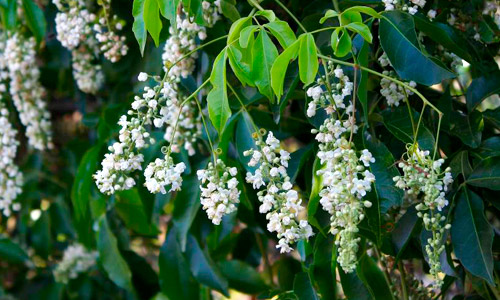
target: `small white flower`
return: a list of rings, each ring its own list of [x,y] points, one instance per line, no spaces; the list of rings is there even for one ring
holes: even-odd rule
[[[144,82],[145,81],[148,79],[148,74],[144,72],[140,72],[138,76],[138,81]]]

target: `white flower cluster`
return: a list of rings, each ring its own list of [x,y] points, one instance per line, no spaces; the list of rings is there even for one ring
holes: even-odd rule
[[[121,117],[119,123],[121,127],[119,141],[109,148],[111,153],[107,153],[102,163],[103,168],[93,176],[101,192],[111,194],[118,190],[129,189],[135,185],[135,181],[131,176],[132,172],[142,169],[143,155],[137,151],[148,146],[154,142],[146,128],[149,124],[159,128],[166,127],[164,137],[169,143],[169,152],[179,152],[182,147],[191,155],[195,154],[194,144],[201,134],[202,126],[200,113],[195,105],[191,102],[182,101],[183,96],[178,84],[182,78],[190,75],[194,69],[194,54],[180,62],[176,61],[196,47],[196,35],[201,40],[205,38],[205,29],[178,16],[178,30],[170,29],[171,35],[166,43],[163,57],[167,80],[159,82],[158,78],[151,76],[158,83],[152,88],[146,87],[142,98],[137,95],[128,114]],[[166,192],[164,185],[172,184],[172,190],[179,190],[181,181],[180,174],[185,170],[179,165],[175,166],[168,155],[164,160],[159,160],[148,166],[146,187],[153,192]],[[218,8],[214,9],[211,4],[203,4],[204,9],[210,10],[211,19],[214,23],[218,17]],[[151,77],[142,71],[138,77],[138,81],[145,82]],[[192,59],[191,63],[185,61]],[[168,178],[163,175],[168,173]]]
[[[3,65],[7,67],[10,80],[9,90],[14,104],[19,113],[19,117],[23,125],[26,126],[26,135],[28,139],[28,143],[37,150],[53,149],[50,116],[47,105],[43,98],[45,91],[39,82],[40,72],[36,64],[36,43],[34,37],[26,38],[21,34],[15,33],[7,39],[3,56],[0,60],[5,59]]]
[[[104,74],[101,65],[95,63],[95,57],[92,51],[90,51],[86,46],[82,45],[80,47],[75,49],[71,52],[72,54],[72,60],[73,76],[80,90],[86,93],[95,94],[104,83]]]
[[[180,191],[182,183],[182,178],[181,176],[187,166],[182,162],[175,164],[171,156],[166,154],[164,159],[157,158],[154,162],[151,162],[147,167],[144,172],[145,180],[145,184],[144,184],[151,193],[156,193],[161,192],[162,194],[166,194],[166,190],[165,187],[170,185],[170,189],[169,192],[176,191]]]
[[[206,170],[198,170],[197,175],[202,184],[200,188],[201,190],[201,203],[209,218],[214,225],[219,225],[224,215],[229,214],[237,210],[236,204],[239,203],[239,198],[240,192],[237,187],[239,183],[235,176],[237,175],[237,167],[228,167],[222,160],[217,159],[215,164],[210,161]]]
[[[166,126],[164,138],[172,145],[172,151],[178,153],[183,147],[187,152],[190,157],[195,154],[195,142],[202,134],[201,112],[199,112],[194,101],[186,103],[182,103],[179,98],[182,94],[182,92],[177,92],[177,84],[172,82],[167,82],[162,90],[164,99],[167,99],[165,105],[160,108],[160,116],[154,120],[154,126],[159,127]]]
[[[308,116],[318,105],[326,111],[329,116],[319,128],[311,130],[319,144],[319,151],[317,155],[322,165],[321,169],[316,174],[323,177],[323,187],[319,194],[322,208],[331,215],[331,232],[339,237],[336,242],[339,248],[337,261],[346,273],[354,270],[357,259],[356,254],[360,238],[357,237],[358,225],[364,218],[364,207],[371,207],[371,201],[363,201],[363,197],[371,190],[371,185],[375,179],[374,175],[366,169],[376,160],[366,148],[359,153],[353,149],[354,145],[349,139],[352,130],[354,134],[357,130],[353,116],[353,105],[351,99],[346,98],[352,94],[352,84],[340,68],[330,64],[329,70],[339,82],[327,82],[327,77],[323,76],[318,79],[318,84],[307,91],[308,96],[313,97],[314,107],[309,103]],[[327,85],[332,93],[325,91]],[[343,121],[344,115],[349,117]]]
[[[94,24],[93,28],[96,33],[96,38],[100,45],[99,50],[103,53],[104,57],[113,63],[118,61],[128,53],[128,47],[126,44],[126,37],[118,35],[115,31],[120,31],[123,27],[122,21],[115,15],[111,17],[108,13],[111,9],[111,0],[103,0],[101,4],[103,7],[103,13],[98,22]]]
[[[407,11],[411,14],[413,15],[417,13],[419,8],[423,8],[426,4],[426,0],[409,0],[410,4],[409,2],[408,4],[406,0],[381,0],[384,4],[386,12],[387,11],[396,10],[400,10]]]
[[[116,17],[110,18],[108,14],[110,7],[109,0],[102,3],[104,7],[102,17],[98,18],[86,8],[86,3],[82,0],[52,0],[59,10],[56,16],[56,25],[57,37],[63,46],[72,52],[72,60],[73,74],[80,90],[86,93],[95,94],[102,85],[104,81],[104,77],[101,66],[97,62],[99,53],[103,53],[106,58],[112,62],[116,62],[129,51],[125,43],[125,38],[116,34],[113,29],[119,30],[122,26],[120,21]]]
[[[88,271],[91,267],[95,265],[97,254],[95,251],[90,252],[85,249],[81,244],[75,244],[68,247],[64,252],[62,261],[56,267],[53,272],[54,276],[56,282],[67,284],[71,279],[77,278],[80,273],[84,273]]]
[[[338,261],[345,272],[352,272],[355,268],[357,259],[356,254],[360,238],[356,237],[358,230],[358,224],[364,219],[364,208],[372,205],[370,201],[362,200],[371,189],[371,185],[375,180],[374,174],[365,169],[376,160],[367,149],[363,149],[359,155],[353,148],[354,144],[349,142],[345,135],[350,132],[351,126],[331,117],[325,120],[324,124],[317,130],[313,130],[319,143],[319,151],[317,155],[323,167],[316,173],[323,178],[323,188],[320,192],[320,202],[324,210],[331,214],[331,233],[340,235],[336,243],[339,247]]]
[[[169,80],[165,85],[163,90],[164,96],[168,100],[166,104],[159,112],[163,116],[156,121],[155,126],[160,127],[164,124],[166,125],[165,139],[172,144],[172,151],[179,152],[182,146],[185,148],[190,156],[195,154],[194,143],[202,135],[202,129],[201,116],[194,102],[186,103],[181,107],[184,96],[183,92],[179,88],[178,83],[183,78],[187,78],[194,70],[197,53],[193,53],[181,61],[178,61],[197,47],[197,39],[202,42],[206,37],[206,28],[193,22],[187,17],[183,10],[180,15],[177,15],[177,28],[171,27],[169,29],[170,35],[165,44],[162,56],[165,72],[168,72]],[[202,5],[204,18],[209,27],[214,25],[216,21],[220,18],[220,1],[216,1],[212,3],[203,0]]]
[[[400,102],[408,96],[413,95],[413,92],[407,88],[405,88],[386,78],[382,78],[380,83],[381,87],[380,93],[386,98],[388,104],[392,106],[399,106]],[[387,67],[392,66],[385,52],[378,58],[379,62],[382,67]],[[395,72],[393,71],[384,70],[382,74],[392,77],[396,76]],[[406,83],[413,88],[417,86],[416,82],[412,81]]]
[[[6,216],[10,216],[11,212],[20,210],[21,207],[19,203],[15,202],[16,198],[22,191],[23,175],[14,161],[19,143],[16,139],[17,131],[12,126],[9,120],[9,112],[4,106],[2,102],[0,102],[0,212],[1,213]],[[5,90],[5,86],[0,82],[0,101],[2,97],[2,90]]]
[[[315,116],[316,112],[318,106],[326,110],[327,114],[331,114],[338,109],[345,109],[344,98],[351,95],[353,88],[353,84],[345,74],[339,65],[334,70],[333,67],[333,62],[329,61],[329,70],[333,69],[333,75],[338,79],[338,83],[331,84],[332,93],[325,92],[322,87],[322,86],[326,79],[324,75],[317,80],[317,84],[309,88],[306,93],[313,100],[309,102],[306,114],[309,118]]]
[[[265,189],[257,193],[259,201],[262,203],[259,208],[260,213],[265,213],[268,221],[267,229],[271,232],[277,232],[277,236],[279,240],[277,247],[281,253],[293,251],[290,245],[301,239],[307,239],[313,235],[312,229],[306,220],[299,220],[299,215],[305,210],[301,205],[302,201],[299,197],[298,192],[294,189],[286,170],[290,157],[289,153],[281,148],[279,140],[275,138],[271,131],[264,142],[259,138],[256,142],[258,149],[251,149],[244,152],[244,156],[252,156],[248,165],[254,167],[260,165],[254,173],[248,172],[246,176],[246,181],[252,184],[254,189],[258,189],[265,185]]]
[[[173,67],[172,64],[188,53],[196,48],[197,44],[197,38],[201,41],[206,40],[206,28],[191,21],[182,9],[182,13],[177,15],[177,28],[171,27],[169,29],[170,36],[165,43],[164,50],[162,57],[164,64],[165,72],[170,68],[169,75],[173,81],[178,81],[181,77],[186,78],[193,72],[195,65],[195,60],[197,57],[197,53],[192,54]],[[213,3],[205,1],[202,2],[204,20],[209,27],[213,26],[220,17],[221,10],[220,5],[220,0]]]
[[[161,85],[157,85],[153,88],[145,87],[142,97],[136,96],[131,106],[132,109],[127,112],[128,116],[126,115],[121,116],[118,123],[121,127],[119,134],[119,141],[115,143],[107,149],[111,152],[106,154],[101,164],[103,168],[93,176],[101,193],[112,194],[116,191],[129,189],[135,186],[135,180],[129,175],[136,170],[142,170],[141,164],[144,160],[143,154],[138,153],[138,149],[144,148],[155,142],[147,130],[145,126],[152,123],[154,118],[158,115],[158,101],[155,99],[160,92]]]
[[[425,229],[432,233],[432,237],[428,239],[428,243],[425,248],[429,259],[430,273],[436,279],[435,284],[438,288],[443,282],[439,278],[438,273],[441,272],[440,255],[444,251],[443,236],[445,230],[450,229],[450,224],[444,224],[446,220],[446,216],[441,213],[444,207],[448,205],[448,201],[445,197],[448,187],[453,181],[450,167],[446,168],[444,172],[440,170],[444,160],[442,159],[434,160],[430,157],[429,152],[421,150],[416,146],[411,146],[408,151],[408,158],[397,164],[403,170],[403,176],[396,176],[393,179],[397,187],[405,190],[407,195],[415,199],[419,198],[423,200],[416,205],[418,216],[423,219]]]

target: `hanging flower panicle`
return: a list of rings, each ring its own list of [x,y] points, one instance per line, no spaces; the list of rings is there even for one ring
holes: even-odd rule
[[[167,153],[163,159],[158,158],[153,162],[148,165],[144,172],[145,180],[145,184],[144,184],[151,193],[156,193],[160,192],[163,194],[167,194],[166,186],[170,186],[169,192],[178,191],[181,189],[182,182],[182,178],[181,176],[187,166],[182,162],[175,164],[171,156]]]
[[[124,36],[119,36],[115,31],[121,30],[124,22],[115,16],[109,16],[110,6],[110,0],[102,1],[103,9],[99,18],[88,10],[85,1],[81,0],[53,0],[59,11],[56,16],[56,24],[57,38],[65,48],[71,51],[72,55],[72,60],[73,74],[78,86],[83,92],[88,93],[95,94],[104,83],[104,76],[102,72],[102,68],[97,62],[99,54],[102,53],[106,58],[112,62],[120,60],[122,56],[126,55],[128,51]]]
[[[9,89],[13,103],[19,113],[19,117],[23,125],[26,126],[26,134],[29,145],[38,150],[53,149],[51,124],[50,120],[51,116],[47,109],[47,105],[43,98],[45,91],[39,81],[40,77],[40,72],[36,64],[36,43],[34,37],[26,38],[21,34],[15,32],[7,39],[2,57],[9,63],[4,63],[8,70],[9,81]]]
[[[265,188],[257,193],[259,201],[262,203],[259,208],[259,212],[265,214],[268,221],[267,229],[271,232],[276,232],[279,240],[277,247],[281,253],[289,252],[294,249],[290,245],[302,239],[307,239],[313,235],[312,229],[306,220],[299,219],[299,215],[303,213],[302,201],[299,197],[298,192],[294,189],[286,170],[290,159],[290,154],[281,148],[279,140],[275,138],[272,132],[269,132],[265,141],[263,141],[259,138],[256,142],[257,149],[251,149],[244,152],[244,156],[252,156],[248,164],[251,168],[258,166],[254,173],[248,172],[246,176],[246,181],[252,184],[254,189]]]
[[[93,176],[101,193],[112,194],[116,191],[129,189],[135,186],[135,180],[131,177],[131,173],[137,170],[141,170],[144,159],[143,155],[137,151],[146,147],[155,142],[146,128],[147,125],[151,124],[156,116],[158,116],[158,102],[157,97],[160,93],[161,85],[157,85],[152,88],[146,86],[142,97],[136,96],[127,115],[121,116],[118,123],[121,127],[119,134],[119,140],[107,149],[111,152],[106,154],[101,164],[103,168]]]
[[[223,216],[231,213],[237,210],[237,205],[239,201],[240,192],[237,187],[239,183],[236,177],[237,173],[237,167],[228,167],[221,159],[217,159],[215,165],[213,162],[209,162],[206,169],[197,171],[198,178],[201,182],[201,205],[214,225],[219,225]]]
[[[335,67],[331,62],[328,66],[328,71],[336,80],[328,83],[326,75],[319,77],[316,85],[308,89],[307,94],[313,99],[309,105],[308,111],[315,111],[318,106],[324,109],[328,116],[318,130],[313,128],[312,133],[316,135],[316,139],[319,143],[319,151],[317,155],[320,160],[322,167],[316,174],[323,177],[323,187],[319,194],[322,208],[331,215],[331,232],[338,236],[336,243],[338,247],[338,255],[337,260],[345,272],[352,272],[355,268],[357,261],[356,255],[360,239],[357,235],[358,231],[358,225],[364,218],[364,208],[373,205],[370,201],[363,199],[370,190],[375,177],[367,168],[376,160],[367,149],[356,151],[353,144],[350,140],[351,131],[356,132],[357,127],[353,118],[353,105],[351,99],[353,85],[340,67]],[[328,85],[332,93],[326,90]]]
[[[14,161],[19,143],[16,138],[17,132],[13,127],[9,120],[9,113],[3,102],[1,91],[5,89],[5,85],[0,82],[0,213],[6,216],[10,216],[13,211],[19,211],[21,207],[19,203],[15,201],[17,197],[22,191],[23,175]]]
[[[89,251],[85,249],[85,247],[80,244],[74,244],[69,246],[68,246],[64,252],[62,261],[56,267],[53,272],[54,276],[56,282],[67,284],[71,279],[77,278],[79,274],[87,272],[91,267],[95,265],[97,254],[95,251]]]
[[[101,15],[98,20],[93,26],[96,38],[99,43],[99,50],[103,53],[104,57],[113,63],[118,61],[128,53],[128,47],[126,44],[126,38],[117,34],[117,32],[123,30],[123,20],[121,20],[115,15],[111,16],[109,12],[111,11],[111,0],[102,0],[101,4],[103,8]]]
[[[388,104],[392,106],[399,106],[401,101],[402,101],[407,97],[414,94],[413,92],[407,88],[405,88],[386,78],[382,78],[380,83],[381,87],[380,92],[386,99]],[[381,66],[385,68],[392,66],[385,52],[378,59]],[[392,77],[396,77],[395,71],[391,70],[384,70],[382,74]],[[416,82],[412,81],[406,83],[412,87],[416,87]]]
[[[444,159],[435,160],[431,158],[429,151],[420,149],[416,146],[411,145],[408,149],[407,158],[403,159],[398,165],[403,172],[403,175],[394,177],[393,179],[397,187],[404,190],[408,196],[418,203],[416,206],[418,216],[422,219],[426,230],[432,233],[432,237],[428,239],[425,249],[429,259],[430,273],[435,279],[434,283],[435,287],[440,287],[443,282],[438,275],[441,271],[440,256],[444,249],[444,231],[450,229],[451,225],[446,223],[446,217],[442,212],[445,207],[449,204],[445,196],[449,186],[453,181],[451,173],[451,168],[446,168],[443,172],[441,169]]]

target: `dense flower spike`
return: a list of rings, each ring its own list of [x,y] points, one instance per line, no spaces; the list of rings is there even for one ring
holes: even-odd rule
[[[101,67],[96,61],[99,53],[103,53],[104,57],[112,62],[116,62],[123,56],[127,54],[128,48],[125,42],[125,38],[117,35],[114,30],[118,30],[122,28],[122,22],[115,17],[109,17],[110,4],[109,0],[102,2],[103,8],[102,16],[98,18],[95,14],[89,12],[84,1],[80,0],[55,0],[53,1],[59,10],[55,20],[56,24],[57,37],[63,46],[72,52],[72,58],[73,74],[78,86],[83,92],[95,94],[102,85],[104,81],[104,76],[102,72]]]
[[[386,78],[382,78],[380,83],[381,87],[380,92],[386,99],[389,105],[399,106],[400,102],[408,96],[413,95],[413,92],[407,88],[405,88]],[[378,59],[381,66],[385,68],[392,67],[388,58],[384,52]],[[385,70],[382,74],[392,77],[396,77],[395,71],[391,71]],[[416,87],[416,83],[413,81],[406,83],[412,87]]]
[[[87,251],[82,245],[78,244],[74,244],[67,247],[64,252],[62,261],[60,262],[54,270],[54,275],[55,281],[66,284],[72,279],[77,278],[79,274],[87,272],[91,267],[95,265],[97,253],[93,251],[91,252]]]
[[[298,192],[294,189],[286,170],[290,157],[289,153],[281,148],[279,140],[275,138],[272,132],[269,132],[264,143],[260,138],[256,141],[257,149],[252,149],[245,151],[244,156],[251,156],[251,161],[247,164],[252,167],[259,166],[254,173],[248,172],[246,176],[246,181],[252,184],[254,189],[259,189],[264,186],[266,188],[257,193],[259,201],[262,203],[259,208],[259,212],[265,214],[268,221],[267,229],[271,232],[276,232],[279,239],[277,247],[281,253],[289,252],[293,250],[290,245],[302,239],[307,239],[313,235],[312,229],[306,220],[300,220],[299,215],[305,210],[301,205],[302,201],[299,197]]]
[[[169,80],[165,85],[163,92],[168,101],[167,105],[160,110],[160,114],[164,117],[157,120],[155,124],[159,127],[164,124],[166,125],[165,139],[173,145],[172,151],[179,152],[182,146],[185,148],[190,156],[195,154],[194,143],[201,136],[202,130],[201,116],[194,102],[187,103],[181,108],[182,100],[185,96],[183,92],[179,89],[178,83],[183,78],[187,78],[194,71],[197,52],[188,54],[195,49],[199,41],[203,41],[206,37],[206,28],[190,21],[187,17],[183,10],[177,17],[177,28],[169,27],[170,36],[167,40],[164,47],[164,51],[162,56],[165,72],[168,72]],[[202,3],[203,9],[203,14],[205,21],[209,27],[214,25],[216,21],[220,18],[220,1],[216,1],[212,3],[205,1]],[[172,118],[172,116],[179,116],[180,120],[176,129],[177,118]]]
[[[19,203],[15,201],[17,197],[22,191],[23,175],[14,161],[19,143],[16,139],[17,131],[10,122],[9,117],[9,112],[4,104],[4,97],[7,90],[6,83],[8,79],[9,75],[7,68],[6,62],[1,51],[4,49],[5,43],[0,40],[0,213],[6,216],[10,216],[13,211],[18,211],[21,207]]]
[[[202,184],[201,187],[201,203],[209,218],[214,225],[219,225],[224,215],[229,214],[237,210],[236,206],[239,202],[239,198],[240,192],[237,187],[239,183],[235,176],[237,175],[237,168],[226,166],[222,160],[217,159],[215,164],[210,162],[205,170],[198,170],[197,175]]]
[[[26,128],[26,135],[31,146],[38,150],[53,149],[50,116],[46,103],[43,99],[45,92],[39,81],[40,71],[36,65],[35,38],[26,38],[19,33],[15,33],[7,39],[5,47],[4,58],[8,63],[5,63],[8,69],[10,81],[9,90],[14,104],[19,113],[20,121]]]
[[[21,207],[19,203],[15,201],[18,195],[22,192],[23,176],[18,167],[14,161],[19,143],[16,139],[17,131],[12,126],[9,120],[9,113],[2,102],[2,95],[1,91],[6,89],[4,84],[0,83],[0,213],[9,217],[12,211],[18,211]]]
[[[116,191],[130,189],[135,185],[135,180],[129,175],[134,171],[142,169],[141,163],[144,161],[143,155],[137,152],[141,149],[154,142],[145,126],[153,122],[154,117],[158,115],[158,102],[156,98],[160,93],[161,85],[157,85],[152,88],[145,87],[142,97],[136,96],[134,101],[131,105],[132,109],[128,111],[128,115],[122,115],[118,123],[121,127],[118,141],[108,148],[110,152],[106,154],[104,159],[101,164],[103,169],[97,172],[94,176],[97,185],[102,193],[112,194]]]
[[[99,49],[103,54],[105,58],[114,63],[118,61],[127,54],[128,50],[125,37],[117,34],[116,31],[120,31],[123,27],[123,23],[116,15],[110,16],[109,12],[111,11],[111,0],[102,0],[101,4],[103,8],[102,15],[99,19],[93,26],[94,31],[96,32],[95,36],[99,44]]]
[[[453,181],[450,167],[446,168],[444,172],[441,169],[444,159],[433,160],[430,156],[430,152],[419,149],[417,146],[410,146],[407,153],[408,157],[401,161],[398,166],[403,170],[403,176],[397,176],[393,178],[396,186],[406,191],[406,194],[417,202],[416,208],[418,212],[418,216],[423,219],[425,229],[432,233],[432,237],[428,239],[425,249],[429,259],[430,273],[435,279],[434,283],[435,287],[440,287],[443,282],[437,274],[441,271],[440,256],[444,249],[444,234],[445,230],[450,229],[451,224],[444,224],[446,221],[446,216],[441,211],[449,204],[445,197],[448,187]]]
[[[170,186],[169,192],[176,191],[180,191],[182,183],[182,178],[181,176],[184,171],[186,167],[183,162],[175,164],[172,158],[167,154],[166,154],[164,159],[160,159],[158,158],[153,162],[148,165],[144,172],[145,180],[145,184],[144,184],[151,193],[156,193],[160,192],[163,194],[167,194],[166,186]]]
[[[328,69],[338,82],[327,83],[326,76],[319,77],[317,85],[308,89],[307,94],[314,99],[310,103],[314,103],[314,111],[317,104],[326,111],[328,116],[318,130],[313,129],[312,133],[316,134],[316,139],[319,143],[319,151],[317,155],[323,167],[316,173],[323,177],[323,187],[319,194],[322,207],[331,215],[331,232],[339,236],[336,242],[338,246],[338,261],[344,272],[352,272],[355,268],[357,259],[356,254],[360,238],[357,237],[358,225],[364,218],[364,207],[371,207],[371,202],[363,199],[370,190],[375,178],[371,172],[365,169],[376,160],[366,148],[358,153],[354,148],[354,144],[348,140],[351,131],[356,132],[357,128],[351,116],[346,120],[342,120],[342,116],[353,112],[353,105],[351,100],[346,101],[352,92],[352,84],[341,68],[333,69],[333,64],[329,64]],[[331,94],[324,89],[326,84],[331,85]],[[310,116],[309,110],[313,110],[309,104],[308,115]]]

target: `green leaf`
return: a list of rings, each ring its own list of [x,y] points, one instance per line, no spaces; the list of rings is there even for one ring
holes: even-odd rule
[[[183,179],[183,188],[177,194],[174,201],[174,207],[172,215],[173,221],[177,229],[177,233],[179,242],[182,252],[186,251],[186,243],[189,229],[201,205],[200,200],[200,195],[199,182],[197,178],[196,172],[191,172],[193,173]]]
[[[492,157],[494,158],[489,158],[482,161],[475,167],[469,177],[467,178],[466,183],[474,186],[487,188],[494,190],[500,190],[500,157]]]
[[[463,59],[471,63],[473,62],[471,56],[467,47],[470,47],[468,42],[452,27],[446,24],[441,23],[433,21],[434,22],[429,21],[426,17],[416,15],[412,18],[414,18],[416,26],[418,30],[424,33],[430,38],[437,43],[443,46],[457,55]]]
[[[500,107],[497,108],[493,110],[494,109],[490,109],[486,110],[483,112],[483,117],[488,123],[492,124],[495,128],[500,129]]]
[[[453,73],[443,67],[430,58],[424,55],[419,48],[413,19],[411,15],[400,11],[390,11],[384,13],[380,23],[379,30],[380,42],[392,65],[399,76],[404,80],[412,80],[418,83],[428,86],[439,83],[443,80],[456,77]]]
[[[81,161],[75,176],[75,179],[71,191],[71,199],[74,211],[77,219],[83,219],[87,217],[90,199],[91,199],[91,187],[95,184],[92,176],[96,171],[99,165],[100,152],[103,144],[98,144],[87,150]]]
[[[220,4],[222,13],[225,17],[234,22],[240,18],[241,17],[236,7],[235,6],[235,1],[225,0],[221,0]]]
[[[342,289],[347,298],[347,299],[366,300],[373,300],[369,291],[365,286],[356,273],[357,272],[346,273],[342,271],[338,271],[341,281]]]
[[[327,10],[325,14],[320,20],[320,24],[323,24],[327,19],[337,17],[339,16],[339,13],[334,10],[330,10],[332,9],[328,10]]]
[[[495,72],[495,73],[474,79],[471,83],[467,89],[466,100],[468,110],[471,111],[477,107],[484,99],[491,95],[500,93],[500,72]]]
[[[247,47],[250,42],[250,40],[253,40],[255,31],[259,29],[260,31],[260,26],[256,25],[251,25],[242,29],[240,35],[239,39],[239,43],[240,47],[244,48],[248,48]]]
[[[316,76],[319,68],[319,66],[316,47],[313,35],[309,33],[307,33],[300,38],[299,63],[299,71],[300,79],[306,86],[314,82]]]
[[[375,159],[375,162],[370,164],[370,170],[374,175],[376,179],[375,184],[375,189],[380,202],[381,213],[385,213],[392,207],[401,205],[404,193],[401,189],[397,188],[394,184],[393,177],[401,175],[398,170],[397,170],[394,157],[385,144],[375,138],[365,131],[363,135],[363,146],[370,151]]]
[[[29,262],[29,258],[26,252],[17,244],[12,241],[8,238],[4,237],[0,237],[0,260],[6,262],[14,264],[24,264]]]
[[[227,121],[231,115],[231,110],[228,101],[226,81],[226,71],[227,49],[224,49],[217,57],[214,62],[213,68],[211,73],[210,80],[213,87],[207,97],[209,116],[212,123],[217,131],[221,136]]]
[[[459,138],[465,144],[473,148],[477,148],[481,142],[482,132],[484,124],[481,112],[477,111],[473,111],[468,115],[462,114],[464,113],[454,111],[452,114],[450,129],[451,133]]]
[[[500,156],[500,136],[494,136],[490,138],[489,138],[482,142],[481,146],[478,149],[478,154],[484,159],[486,158]]]
[[[294,183],[299,173],[302,168],[310,158],[313,152],[313,143],[303,147],[295,151],[290,154],[290,159],[288,163],[287,173],[290,178],[290,182]]]
[[[353,22],[355,23],[350,23],[345,26],[348,29],[361,35],[365,41],[366,40],[368,43],[372,43],[372,40],[373,38],[369,27],[365,24],[357,22]]]
[[[344,26],[350,23],[355,22],[363,22],[362,18],[359,12],[354,10],[345,10],[340,16],[340,25]]]
[[[188,15],[193,18],[196,23],[200,25],[206,25],[205,22],[203,15],[203,11],[202,0],[182,0],[183,7],[186,12],[188,12]]]
[[[276,19],[276,17],[273,11],[271,10],[260,10],[255,13],[255,16],[260,16],[264,17],[270,22],[274,22]]]
[[[110,229],[105,214],[98,219],[97,244],[97,249],[99,253],[99,260],[101,264],[111,280],[118,286],[127,290],[133,291],[133,287],[131,281],[131,273],[129,268],[119,251],[116,238]]]
[[[170,23],[173,28],[177,28],[177,11],[180,0],[157,0],[160,11],[163,16],[170,21]]]
[[[14,30],[17,24],[17,0],[6,0],[7,4],[4,8],[0,8],[1,12],[2,22],[3,27],[7,30]]]
[[[356,272],[367,288],[374,299],[394,299],[394,298],[388,283],[383,274],[374,260],[365,253],[360,259],[356,268]]]
[[[494,285],[493,272],[493,262],[492,247],[494,234],[493,229],[487,220],[484,214],[484,208],[482,199],[475,193],[464,187],[462,191],[458,196],[458,199],[454,214],[454,218],[451,229],[452,242],[455,254],[465,268],[474,275],[480,277]]]
[[[310,278],[308,274],[304,272],[301,272],[296,274],[294,279],[293,286],[293,290],[298,299],[299,300],[319,300],[319,298],[314,289]]]
[[[313,281],[317,283],[322,299],[336,299],[336,247],[334,247],[334,235],[328,234],[326,238],[322,235],[317,235],[314,244],[313,263],[309,270]]]
[[[416,234],[416,232],[420,227],[416,225],[419,220],[414,204],[408,208],[408,209],[404,215],[400,218],[395,226],[394,230],[390,234],[391,240],[393,245],[396,256],[396,262],[400,259],[409,242],[412,235]]]
[[[453,178],[455,178],[460,174],[461,174],[466,178],[469,176],[472,171],[472,168],[469,161],[468,155],[468,151],[464,150],[456,154],[450,162],[450,164],[451,172],[453,176]]]
[[[249,16],[245,18],[242,18],[232,24],[229,32],[227,44],[231,46],[228,47],[228,57],[230,65],[233,71],[239,80],[245,85],[255,86],[254,80],[252,77],[252,58],[251,51],[253,47],[254,40],[253,35],[249,35],[251,39],[247,43],[251,45],[246,48],[242,48],[238,43],[234,42],[239,39],[242,29],[246,28],[252,24],[252,20]]]
[[[186,257],[189,263],[191,272],[198,282],[223,293],[227,297],[229,297],[227,280],[223,277],[216,265],[212,261],[207,251],[202,250],[196,239],[191,235],[189,235],[187,240]]]
[[[389,131],[398,139],[406,144],[412,143],[414,138],[412,126],[409,116],[409,113],[406,107],[399,106],[393,110],[389,109],[384,110],[382,113],[384,124]],[[428,128],[421,124],[421,127],[419,131],[417,140],[420,147],[426,150],[432,151],[434,146],[435,140],[432,134]],[[418,121],[420,114],[412,110],[413,116],[413,120]]]
[[[229,287],[248,294],[257,294],[263,292],[269,288],[264,281],[262,277],[253,267],[246,263],[238,260],[231,260],[229,261],[223,261],[219,263],[219,267],[222,274],[228,279]]]
[[[43,11],[41,9],[33,0],[22,0],[23,9],[24,9],[26,23],[31,31],[39,44],[42,41],[45,35],[46,29],[46,22]]]
[[[253,135],[255,131],[252,121],[252,117],[246,111],[242,111],[238,119],[236,131],[235,143],[240,163],[244,166],[247,171],[252,172],[256,171],[256,167],[252,167],[248,166],[248,162],[250,161],[251,157],[243,155],[244,151],[252,149],[257,149]]]
[[[368,116],[369,112],[368,101],[368,81],[369,75],[367,71],[361,69],[360,73],[360,77],[359,84],[357,88],[357,93],[359,101],[361,104],[363,112],[364,123],[369,127]],[[363,40],[363,43],[358,53],[358,61],[359,65],[364,67],[368,67],[369,59],[370,46],[367,42]],[[355,40],[356,43],[356,37]]]
[[[294,33],[286,21],[277,20],[276,21],[265,24],[264,27],[268,29],[271,33],[278,41],[283,48],[284,49],[288,48],[288,47],[296,41],[296,37]]]
[[[157,48],[159,45],[159,38],[162,27],[162,23],[160,19],[160,15],[159,11],[158,2],[157,0],[144,0],[144,9],[143,16],[146,30],[149,32],[153,39]]]
[[[132,28],[135,37],[139,45],[141,55],[144,55],[144,51],[146,43],[147,37],[147,32],[145,23],[144,18],[144,10],[145,0],[134,0],[132,13],[134,18],[134,22]]]
[[[170,299],[181,299],[194,300],[199,298],[199,286],[192,277],[189,270],[189,266],[186,260],[182,255],[181,248],[177,240],[177,234],[175,226],[172,226],[169,230],[164,243],[160,250],[159,261],[159,281],[162,292]]]
[[[309,197],[309,201],[307,205],[308,218],[308,222],[315,227],[321,231],[322,231],[322,227],[319,222],[316,216],[320,203],[320,198],[319,194],[323,187],[323,179],[321,175],[317,175],[317,171],[319,171],[322,167],[320,159],[316,156],[313,164],[311,193]]]
[[[275,94],[276,94],[277,98],[281,98],[283,94],[283,88],[284,80],[287,70],[288,66],[291,61],[296,59],[298,55],[301,42],[299,38],[279,55],[275,60],[271,68],[271,85]]]
[[[331,39],[332,43],[332,47],[334,51],[335,56],[339,57],[343,57],[350,53],[352,48],[352,43],[351,38],[347,30],[343,29],[341,30],[342,34],[338,40],[339,41],[335,43],[335,48],[333,48],[334,42],[334,37],[335,31],[332,35]]]
[[[115,208],[118,214],[122,219],[125,223],[127,227],[141,234],[146,235],[155,235],[159,233],[159,232],[155,225],[151,223],[150,219],[147,215],[141,198],[136,188],[129,190],[121,191],[116,194]]]
[[[366,14],[376,18],[382,18],[382,15],[380,14],[370,7],[366,6],[354,6],[345,10],[344,13],[349,12],[358,12]]]
[[[252,69],[255,80],[255,83],[260,93],[267,97],[273,104],[274,102],[273,91],[271,85],[271,73],[270,75],[271,68],[278,55],[278,51],[265,30],[261,30],[258,35],[253,46],[252,53],[253,64]]]

